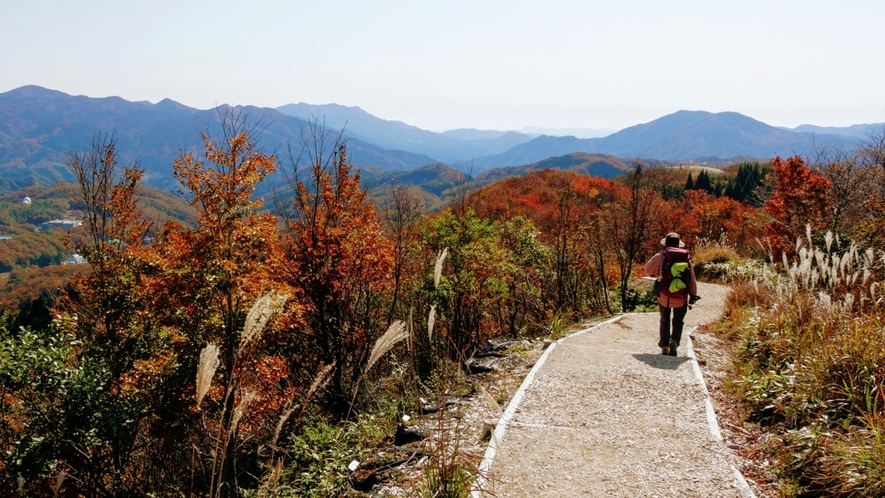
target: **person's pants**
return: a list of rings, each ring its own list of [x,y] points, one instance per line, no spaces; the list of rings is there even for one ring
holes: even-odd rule
[[[660,338],[659,347],[668,347],[670,340],[676,341],[677,346],[681,342],[684,320],[688,308],[687,305],[679,308],[672,308],[673,313],[672,326],[672,336],[671,333],[671,325],[670,321],[671,313],[671,308],[659,305],[660,313]]]

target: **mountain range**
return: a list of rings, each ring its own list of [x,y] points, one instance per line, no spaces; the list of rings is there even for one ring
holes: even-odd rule
[[[767,160],[775,155],[809,154],[822,145],[851,149],[861,137],[884,126],[875,124],[841,128],[827,128],[804,125],[793,130],[774,127],[735,112],[681,111],[601,137],[548,136],[508,131],[462,129],[436,133],[400,122],[381,119],[355,106],[291,104],[274,109],[245,106],[236,108],[261,132],[260,147],[277,153],[286,164],[290,147],[297,150],[311,118],[317,118],[329,128],[343,130],[348,143],[349,159],[366,171],[410,171],[441,162],[474,176],[495,168],[532,165],[556,158],[580,153],[605,158],[602,163],[612,162],[619,157],[649,160],[685,161],[701,158],[753,157]],[[0,191],[33,184],[72,178],[64,160],[67,153],[88,148],[94,134],[114,134],[122,162],[139,160],[146,173],[146,183],[159,189],[177,188],[170,169],[177,152],[200,146],[199,131],[217,132],[221,115],[229,108],[198,110],[167,99],[156,103],[128,101],[118,97],[96,98],[70,95],[36,86],[25,86],[0,95]],[[590,156],[561,159],[560,163],[594,164]],[[613,174],[614,170],[598,167],[599,175]]]
[[[855,147],[858,140],[856,136],[831,133],[795,132],[774,127],[735,112],[678,111],[647,123],[633,126],[601,138],[580,139],[573,137],[541,136],[516,146],[501,154],[479,158],[473,161],[473,167],[480,171],[490,168],[527,163],[575,152],[615,155],[624,158],[658,159],[669,161],[679,161],[715,158],[748,157],[767,159],[777,156],[808,155],[823,146],[847,149]]]
[[[177,183],[172,176],[172,163],[179,151],[197,148],[201,145],[199,133],[204,130],[217,136],[221,118],[226,109],[197,110],[167,99],[157,103],[131,102],[118,97],[98,98],[75,96],[35,86],[26,86],[0,95],[0,175],[8,185],[23,186],[41,182],[73,179],[66,163],[66,155],[89,147],[93,136],[97,134],[113,134],[117,142],[119,158],[124,165],[138,159],[145,171],[145,182],[151,186],[164,189],[177,188]],[[260,145],[264,150],[277,153],[286,164],[289,145],[297,152],[307,122],[281,113],[273,109],[246,106],[238,108],[260,132]],[[411,170],[437,161],[428,156],[399,150],[389,150],[350,136],[347,148],[351,157],[358,157],[361,163],[389,170]]]
[[[450,132],[438,133],[426,130],[398,121],[385,120],[374,116],[357,107],[349,107],[336,104],[314,105],[301,103],[285,105],[275,109],[281,113],[304,120],[322,119],[327,126],[344,131],[348,136],[356,138],[393,150],[400,150],[427,155],[443,162],[450,162],[501,153],[519,144],[531,140],[534,136],[511,131],[454,130]]]
[[[712,113],[701,111],[679,111],[648,123],[636,125],[603,137],[579,138],[572,136],[537,135],[514,132],[464,129],[441,133],[430,132],[398,121],[388,121],[374,116],[359,108],[334,104],[314,105],[299,103],[278,107],[279,112],[304,119],[325,116],[326,124],[338,129],[346,127],[348,134],[384,147],[429,155],[465,171],[481,172],[491,168],[528,164],[548,158],[578,152],[615,155],[622,157],[653,158],[673,161],[706,158],[752,157],[769,158],[779,155],[808,154],[819,146],[850,147],[879,125],[861,125],[843,128],[804,125],[795,130],[774,127],[735,112]]]

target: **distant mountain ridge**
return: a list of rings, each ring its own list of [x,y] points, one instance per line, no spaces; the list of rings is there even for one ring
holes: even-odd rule
[[[867,138],[872,134],[880,132],[885,129],[885,123],[873,123],[869,124],[859,124],[843,127],[828,127],[805,124],[788,130],[796,132],[841,135],[863,139]]]
[[[578,138],[598,138],[607,136],[619,130],[613,129],[598,129],[576,128],[556,128],[534,127],[525,127],[517,131],[530,135],[570,136]]]
[[[197,110],[167,99],[155,104],[127,101],[119,97],[95,98],[76,96],[35,86],[27,86],[0,94],[0,176],[6,179],[20,179],[24,185],[31,184],[34,177],[49,181],[72,179],[64,156],[71,152],[88,148],[95,133],[114,134],[117,140],[119,157],[123,165],[137,159],[146,171],[145,183],[150,186],[166,189],[178,187],[172,175],[172,163],[178,151],[201,147],[199,131],[206,129],[217,131],[220,119],[219,109]],[[278,153],[284,163],[288,145],[298,149],[302,130],[308,122],[285,115],[273,109],[245,106],[240,108],[250,123],[259,127],[261,149]],[[434,158],[405,151],[389,151],[371,143],[354,138],[348,138],[349,158],[357,165],[393,170],[408,170],[436,162]]]
[[[623,157],[647,157],[670,160],[715,156],[722,158],[737,156],[753,156],[763,158],[811,153],[815,147],[828,143],[832,145],[848,145],[851,141],[840,135],[822,135],[788,132],[735,112],[679,111],[648,123],[633,126],[599,140],[597,147],[602,151]]]
[[[480,171],[496,167],[521,165],[574,152],[608,154],[624,158],[651,158],[672,161],[712,157],[724,158],[740,156],[766,159],[779,155],[783,156],[812,153],[816,148],[826,145],[848,148],[856,145],[856,139],[843,135],[793,132],[777,128],[735,112],[679,111],[650,122],[633,126],[602,138],[580,139],[573,137],[560,137],[542,136],[512,148],[505,153],[475,159],[472,164]]]
[[[326,125],[338,129],[345,129],[348,135],[393,150],[400,150],[427,155],[445,162],[452,162],[462,159],[499,153],[505,151],[518,144],[530,140],[532,136],[510,131],[484,133],[478,130],[449,133],[435,133],[398,121],[385,120],[372,115],[358,107],[352,107],[335,104],[317,105],[299,103],[285,105],[275,108],[282,113],[304,120],[315,118],[325,120]]]
[[[588,153],[596,151],[595,144],[598,139],[580,139],[572,136],[558,137],[543,135],[518,145],[501,154],[481,157],[475,159],[469,163],[459,162],[459,169],[473,169],[478,173],[492,168],[525,165],[549,158],[561,156],[575,152],[584,152]]]

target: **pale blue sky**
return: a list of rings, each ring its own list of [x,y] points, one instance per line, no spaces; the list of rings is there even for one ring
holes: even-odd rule
[[[435,130],[456,128],[517,129],[527,126],[620,129],[679,110],[736,111],[777,126],[794,126],[805,123],[829,126],[885,121],[885,2],[879,0],[738,0],[483,1],[435,0],[192,1],[0,0],[0,93],[31,83],[77,95],[157,101],[167,98],[201,109],[224,103],[275,107],[292,102],[354,104],[377,116]]]

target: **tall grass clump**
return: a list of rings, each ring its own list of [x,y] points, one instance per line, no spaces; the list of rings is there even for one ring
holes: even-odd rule
[[[836,235],[828,232],[816,242],[809,227],[805,237],[796,241],[794,256],[782,255],[780,259],[772,257],[755,279],[736,287],[725,308],[730,334],[738,339],[738,355],[732,387],[745,402],[747,417],[775,435],[771,450],[778,461],[778,471],[786,483],[787,494],[821,494],[843,496],[882,496],[885,489],[885,441],[882,437],[885,425],[885,343],[883,327],[883,279],[885,275],[885,252],[842,243]]]
[[[734,246],[730,245],[723,236],[723,240],[715,242],[700,240],[692,250],[693,267],[697,278],[705,281],[723,283],[745,282],[758,276],[762,271],[762,265],[756,260],[742,257]]]

